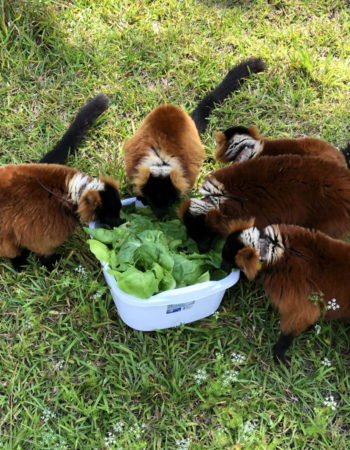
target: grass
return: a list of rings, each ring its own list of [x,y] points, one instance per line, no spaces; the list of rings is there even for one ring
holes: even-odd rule
[[[349,342],[347,325],[320,323],[319,335],[313,331],[297,339],[291,350],[292,363],[289,369],[272,364],[271,349],[278,336],[278,320],[259,288],[243,280],[227,293],[217,315],[176,329],[145,333],[129,329],[118,317],[96,261],[88,251],[83,231],[79,231],[61,249],[66,256],[51,275],[32,260],[27,272],[17,275],[4,258],[0,264],[0,449],[95,449],[114,448],[137,449],[348,449],[350,435]],[[262,56],[268,64],[268,72],[253,77],[212,114],[210,127],[203,138],[210,158],[214,149],[213,132],[234,124],[257,125],[267,137],[316,135],[342,147],[349,138],[349,100],[350,15],[347,1],[276,0],[270,1],[189,0],[181,1],[73,0],[65,3],[51,0],[0,0],[0,91],[1,95],[0,164],[36,161],[60,137],[79,107],[90,97],[102,91],[111,98],[111,106],[86,139],[77,156],[69,160],[69,164],[91,174],[108,174],[120,179],[123,196],[130,195],[120,152],[123,142],[153,107],[163,102],[174,102],[190,112],[198,100],[222,78],[228,69],[248,56]],[[331,394],[336,402],[335,410],[324,403]],[[216,166],[209,161],[203,169],[203,175]],[[242,360],[232,361],[232,351],[242,356]]]

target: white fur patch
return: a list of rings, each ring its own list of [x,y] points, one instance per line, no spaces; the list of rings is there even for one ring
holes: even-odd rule
[[[155,150],[151,149],[149,153],[146,157],[141,160],[140,165],[144,166],[149,167],[151,174],[156,177],[164,177],[168,176],[173,169],[177,169],[182,170],[181,166],[177,158],[169,155],[159,149]]]
[[[96,178],[92,178],[86,175],[81,173],[76,173],[70,180],[68,184],[68,195],[70,199],[73,203],[78,203],[84,191],[88,190],[101,191],[105,189],[105,183]]]
[[[195,198],[192,198],[191,201],[189,209],[190,213],[195,216],[206,214],[208,211],[215,208],[215,206],[210,203],[210,202]]]
[[[226,200],[225,194],[224,185],[215,178],[207,179],[199,190],[200,193],[209,200],[213,207],[218,208],[220,207],[220,204]]]
[[[260,231],[255,227],[253,227],[243,230],[240,235],[240,241],[247,247],[252,247],[256,249],[259,255],[259,259],[269,264],[274,263],[283,256],[284,252],[284,247],[281,235],[278,226],[268,226],[263,230],[263,234],[260,234]]]
[[[264,229],[264,235],[260,240],[260,259],[268,263],[274,263],[283,256],[285,250],[281,234],[278,227],[270,225]]]
[[[215,178],[214,177],[205,181],[199,191],[202,195],[206,196],[217,195],[225,195],[224,186],[224,185]]]
[[[250,135],[246,134],[236,134],[229,140],[229,144],[227,150],[225,151],[225,155],[228,160],[231,161],[241,162],[255,157],[261,152],[262,148],[261,141],[253,139]]]
[[[260,234],[259,230],[255,227],[251,227],[246,229],[241,232],[240,237],[240,241],[247,247],[254,247],[259,253],[260,247],[259,242]]]
[[[150,173],[155,177],[166,177],[170,175],[170,172],[174,169],[170,166],[162,165],[164,166],[151,166],[150,169]]]

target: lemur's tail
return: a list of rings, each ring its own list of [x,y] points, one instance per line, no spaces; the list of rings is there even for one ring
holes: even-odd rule
[[[238,89],[243,81],[247,77],[252,73],[258,73],[263,71],[267,68],[264,62],[261,58],[251,58],[239,64],[229,71],[220,84],[201,101],[192,113],[191,116],[194,121],[199,133],[203,133],[206,129],[208,124],[208,117],[215,106],[223,102],[230,94]]]
[[[350,168],[350,142],[348,142],[346,147],[340,151],[343,153],[343,154],[345,158],[346,162],[348,168]]]
[[[46,154],[40,159],[39,163],[64,164],[69,154],[73,154],[82,140],[84,136],[93,123],[108,107],[108,98],[102,94],[100,94],[89,100],[78,112],[75,118],[66,132],[53,149]]]

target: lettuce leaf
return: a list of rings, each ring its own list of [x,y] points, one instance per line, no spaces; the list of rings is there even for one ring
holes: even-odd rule
[[[115,270],[108,270],[108,272],[116,277],[118,286],[120,289],[127,293],[143,299],[148,298],[157,293],[159,284],[159,280],[157,280],[153,272],[151,271],[144,272],[140,271],[134,267],[129,267],[125,272],[119,272]]]
[[[174,265],[173,276],[176,281],[178,287],[182,287],[197,283],[198,278],[202,275],[203,271],[201,269],[202,264],[195,260],[191,260],[180,254],[174,254]]]
[[[105,262],[109,262],[110,260],[110,251],[106,245],[99,241],[94,239],[90,239],[86,242],[88,242],[91,252],[101,261]]]
[[[113,274],[117,280],[118,287],[127,293],[143,299],[148,298],[156,293],[213,279],[217,280],[227,275],[220,269],[223,240],[217,240],[211,251],[206,254],[199,254],[195,242],[189,238],[185,228],[179,219],[172,217],[167,220],[160,221],[154,216],[149,208],[135,208],[130,205],[123,212],[123,216],[128,221],[119,227],[112,230],[98,229],[84,229],[95,238],[88,241],[92,252],[100,260],[109,263],[109,273]]]

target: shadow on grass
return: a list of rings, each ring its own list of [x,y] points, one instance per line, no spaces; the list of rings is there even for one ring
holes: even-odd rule
[[[7,48],[9,53],[15,55],[19,49],[31,59],[35,55],[41,62],[46,63],[50,66],[61,64],[70,64],[75,61],[85,60],[87,56],[84,49],[69,43],[68,39],[68,35],[61,25],[58,15],[58,6],[37,0],[4,0],[0,6],[0,33],[1,39]]]

